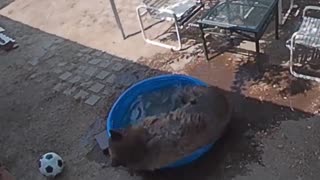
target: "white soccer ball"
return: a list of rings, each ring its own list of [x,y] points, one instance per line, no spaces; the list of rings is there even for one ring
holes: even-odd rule
[[[62,158],[57,154],[53,152],[49,152],[41,156],[40,160],[39,161],[39,169],[41,174],[47,177],[54,177],[62,172],[64,167],[64,162]]]

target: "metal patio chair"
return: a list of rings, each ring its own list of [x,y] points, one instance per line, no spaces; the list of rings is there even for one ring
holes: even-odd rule
[[[8,36],[4,33],[5,29],[1,27],[0,28],[0,50],[3,49],[7,51],[9,51],[18,47],[19,46],[14,39]]]
[[[282,5],[283,1],[284,0],[279,0],[278,6],[279,10],[278,13],[279,11],[279,24],[284,25],[287,20],[289,16],[293,10],[298,8],[298,5],[294,3],[294,0],[290,0],[290,3],[289,8],[285,13],[285,14],[282,13],[283,9],[282,10],[283,4]],[[299,11],[297,11],[295,15],[296,16],[298,15]]]
[[[190,23],[191,19],[199,13],[204,6],[201,0],[144,0],[142,5],[139,5],[136,9],[136,11],[142,34],[144,40],[148,43],[162,47],[171,49],[176,50],[181,50],[182,46],[180,34],[180,29],[184,28]],[[177,37],[178,45],[176,46],[170,45],[154,40],[149,39],[146,35],[144,26],[141,17],[145,14],[141,12],[142,9],[146,10],[146,12],[150,14],[152,18],[173,22],[174,24]]]
[[[4,46],[8,44],[9,43],[13,43],[16,41],[3,33],[5,30],[4,28],[0,27],[0,46]]]
[[[320,82],[320,77],[316,77],[299,73],[294,70],[294,61],[293,63],[294,55],[293,57],[296,44],[297,45],[301,45],[305,46],[309,48],[314,48],[319,49],[320,47],[320,19],[306,15],[307,11],[313,10],[318,11],[320,12],[320,7],[316,6],[306,6],[304,10],[303,11],[303,19],[301,24],[298,30],[292,35],[291,39],[287,41],[287,47],[289,48],[290,52],[290,61],[289,59],[290,72],[293,76],[309,80],[313,80],[319,82]]]

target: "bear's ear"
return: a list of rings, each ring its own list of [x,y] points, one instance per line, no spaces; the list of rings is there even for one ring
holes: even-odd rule
[[[121,134],[122,133],[114,130],[109,130],[110,135],[111,135],[110,139],[113,141],[120,141],[123,137],[123,135]]]

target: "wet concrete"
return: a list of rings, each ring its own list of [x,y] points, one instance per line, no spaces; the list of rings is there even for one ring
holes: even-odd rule
[[[267,180],[276,177],[266,170],[262,169],[274,166],[273,161],[265,156],[271,157],[275,156],[279,159],[276,152],[271,151],[265,152],[271,145],[282,148],[285,143],[280,140],[274,140],[274,134],[296,129],[296,125],[291,120],[299,122],[300,126],[304,125],[306,118],[311,118],[319,111],[319,86],[309,81],[305,81],[294,78],[288,73],[288,69],[278,66],[274,66],[262,63],[262,65],[257,63],[263,61],[263,56],[256,57],[250,56],[245,58],[231,54],[226,53],[209,62],[201,60],[186,69],[185,73],[198,78],[216,87],[223,89],[231,100],[235,107],[235,115],[225,136],[217,142],[213,149],[201,158],[192,164],[181,168],[156,172],[152,173],[140,172],[135,176],[146,180],[179,179],[183,179],[192,180],[209,178],[222,179],[228,179],[248,177],[253,173],[260,177],[265,172]],[[108,158],[103,158],[103,153],[96,147],[86,156],[90,161],[94,161],[100,164],[109,164]],[[293,131],[291,136],[296,137],[295,131]],[[284,175],[284,177],[289,177],[289,175]],[[273,137],[272,141],[268,138]],[[285,166],[291,166],[289,163]],[[277,143],[281,145],[273,145]],[[285,124],[292,124],[288,126]],[[296,138],[292,142],[296,141]]]
[[[316,105],[319,102],[318,95],[320,88],[318,84],[313,82],[295,78],[290,75],[288,69],[280,66],[269,65],[261,61],[268,61],[262,56],[256,57],[253,55],[244,59],[245,58],[230,54],[226,54],[219,56],[210,62],[202,61],[195,65],[193,65],[186,70],[187,74],[194,76],[206,82],[211,85],[216,86],[230,92],[236,93],[245,97],[250,97],[258,100],[262,102],[266,101],[275,104],[289,107],[292,109],[298,109],[307,113],[315,113],[320,107]]]
[[[194,163],[179,169],[163,171],[154,173],[145,173],[141,175],[146,179],[190,179],[190,180],[210,178],[221,179],[231,179],[237,177],[249,177],[252,171],[251,164],[257,164],[256,168],[265,168],[269,162],[264,159],[264,153],[265,145],[263,139],[278,131],[281,124],[286,121],[293,120],[301,120],[306,118],[313,117],[315,112],[319,109],[318,102],[319,87],[307,81],[298,80],[290,76],[285,69],[279,67],[267,66],[264,65],[262,70],[255,59],[244,61],[231,54],[225,54],[216,58],[212,61],[208,62],[202,61],[188,68],[185,72],[202,80],[211,85],[224,89],[235,106],[236,114],[226,134],[215,146],[210,152]],[[270,173],[267,177],[272,177]]]
[[[264,160],[265,138],[270,136],[276,132],[284,122],[291,120],[299,120],[311,117],[319,110],[319,87],[311,82],[296,79],[290,76],[287,69],[275,66],[258,64],[262,59],[257,60],[254,56],[244,59],[232,54],[224,54],[209,62],[204,61],[200,61],[187,68],[186,73],[224,90],[234,105],[236,113],[225,136],[215,145],[213,149],[201,158],[192,164],[181,168],[150,173],[137,173],[138,177],[146,180],[179,179],[188,179],[192,180],[209,178],[224,179],[231,179],[237,177],[247,177],[252,171],[251,164],[257,164],[256,168],[265,168],[268,164],[268,159]],[[86,156],[90,161],[94,161],[100,164],[109,164],[108,158],[103,158],[103,153],[96,147]]]

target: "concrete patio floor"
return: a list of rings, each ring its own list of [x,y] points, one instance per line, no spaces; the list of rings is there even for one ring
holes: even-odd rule
[[[116,4],[119,8],[119,13],[126,35],[131,37],[124,42],[120,33],[114,19],[113,13],[111,9],[109,1],[97,0],[90,1],[80,0],[82,1],[70,0],[66,1],[62,0],[55,1],[43,0],[45,1],[30,0],[26,1],[22,0],[13,1],[13,2],[1,10],[0,14],[9,18],[45,32],[70,40],[89,47],[103,51],[107,51],[111,54],[121,54],[121,57],[135,60],[142,56],[152,56],[156,52],[163,52],[163,49],[145,44],[140,34],[132,36],[131,35],[139,32],[139,27],[135,11],[135,7],[139,4],[139,0],[126,1],[124,0],[116,1]],[[140,47],[138,48],[131,48],[133,47]]]

